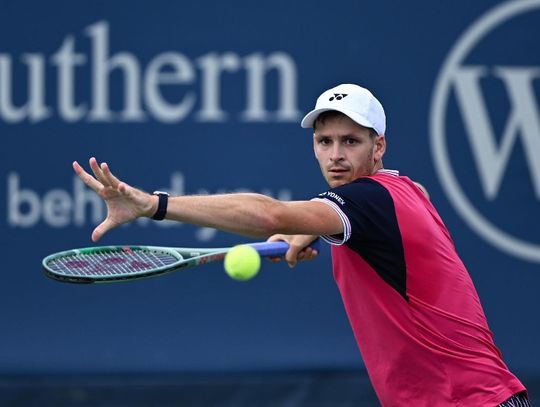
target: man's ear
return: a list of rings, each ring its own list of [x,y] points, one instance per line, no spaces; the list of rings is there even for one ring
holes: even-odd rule
[[[384,135],[380,135],[375,138],[374,147],[374,152],[373,156],[376,163],[382,160],[383,155],[385,154],[386,148],[386,142],[385,137]]]

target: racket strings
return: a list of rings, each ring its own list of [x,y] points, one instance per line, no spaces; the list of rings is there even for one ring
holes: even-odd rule
[[[96,275],[107,276],[113,276],[137,273],[157,269],[168,266],[179,261],[178,257],[166,252],[146,250],[133,250],[129,249],[118,251],[103,251],[88,253],[80,253],[68,255],[53,259],[47,265],[53,272],[65,275],[78,276]]]

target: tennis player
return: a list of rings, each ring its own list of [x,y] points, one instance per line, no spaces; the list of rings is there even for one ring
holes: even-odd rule
[[[132,187],[114,176],[106,163],[98,164],[94,157],[90,159],[91,175],[75,162],[74,169],[81,179],[107,202],[108,216],[94,231],[91,238],[96,241],[110,229],[145,215],[158,220],[166,218],[220,229],[254,237],[272,236],[271,240],[286,240],[291,246],[285,258],[293,267],[297,260],[313,258],[316,254],[312,249],[303,249],[319,235],[332,245],[333,271],[358,345],[377,396],[383,406],[447,407],[530,406],[526,389],[508,369],[495,345],[476,291],[467,270],[459,257],[446,227],[421,187],[394,170],[384,169],[382,160],[386,149],[386,119],[382,105],[368,90],[356,85],[342,84],[321,94],[314,109],[303,118],[301,127],[313,129],[313,147],[323,175],[331,188],[308,201],[282,202],[260,194],[230,194],[206,196],[169,196],[161,191],[150,194]]]

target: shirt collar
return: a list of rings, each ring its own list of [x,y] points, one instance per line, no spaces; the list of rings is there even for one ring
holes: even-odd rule
[[[380,174],[386,174],[388,175],[399,176],[399,172],[398,170],[384,169],[384,168],[379,170],[375,173]]]

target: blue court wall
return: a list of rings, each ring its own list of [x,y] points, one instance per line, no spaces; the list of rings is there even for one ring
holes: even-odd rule
[[[104,215],[104,205],[73,176],[71,161],[86,162],[91,155],[108,162],[118,177],[145,190],[163,189],[178,194],[256,191],[282,199],[306,199],[326,189],[312,153],[310,132],[299,127],[299,120],[313,105],[319,93],[336,84],[350,82],[369,87],[384,104],[388,119],[386,165],[426,185],[476,285],[496,340],[512,370],[540,375],[540,324],[538,319],[540,275],[540,1],[442,2],[419,1],[259,2],[79,2],[3,1],[0,17],[0,224],[4,260],[0,288],[0,373],[57,372],[159,372],[306,369],[352,369],[363,366],[332,278],[328,247],[324,247],[318,259],[289,270],[286,266],[265,264],[259,276],[247,284],[231,281],[218,265],[120,285],[76,286],[49,281],[41,272],[40,259],[51,252],[91,245],[90,232]],[[111,232],[100,243],[178,246],[225,246],[249,240],[207,228],[142,220]]]

